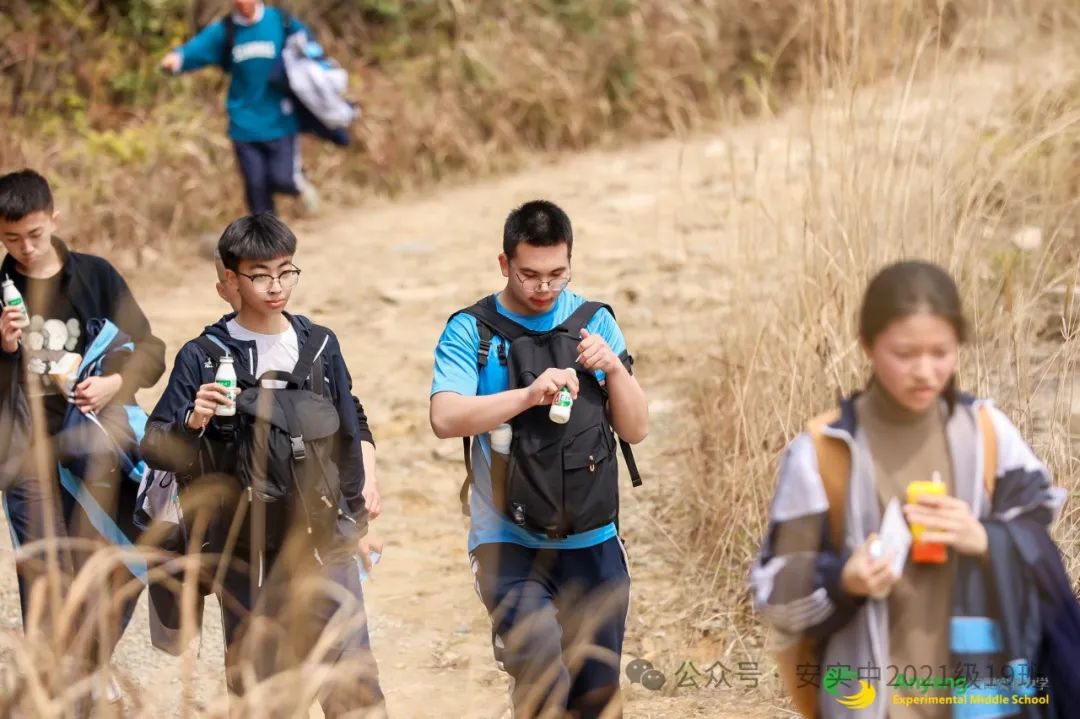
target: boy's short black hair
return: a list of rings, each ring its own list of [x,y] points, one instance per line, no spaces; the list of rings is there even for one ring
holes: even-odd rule
[[[225,267],[235,272],[239,270],[239,263],[244,260],[257,261],[269,260],[287,255],[292,255],[296,253],[297,240],[292,231],[272,213],[265,212],[259,214],[242,217],[234,221],[225,229],[218,242],[217,253]]]
[[[568,256],[572,255],[573,233],[570,219],[564,211],[552,202],[544,200],[536,200],[524,204],[512,211],[508,216],[504,226],[503,251],[508,259],[513,259],[517,246],[523,242],[533,246],[548,247],[555,246],[563,243],[567,245]]]
[[[8,222],[16,222],[35,212],[53,213],[54,203],[52,192],[48,182],[42,175],[30,168],[0,176],[0,218]]]

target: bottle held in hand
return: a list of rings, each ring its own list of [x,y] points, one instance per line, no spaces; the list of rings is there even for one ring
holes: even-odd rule
[[[549,417],[552,422],[559,424],[566,424],[570,419],[573,403],[573,399],[568,388],[563,387],[557,394],[551,406],[549,413]]]
[[[946,562],[948,558],[947,548],[943,544],[922,542],[921,538],[926,529],[923,525],[915,523],[910,526],[913,540],[911,552],[912,561],[927,564],[941,564]],[[910,483],[907,488],[907,503],[912,504],[917,503],[920,496],[927,495],[946,495],[946,487],[939,472],[935,471],[930,481],[915,481]]]
[[[3,306],[19,307],[24,315],[28,316],[27,310],[22,295],[15,286],[13,281],[5,275],[5,278],[2,284],[2,290]]]
[[[234,362],[232,356],[226,355],[220,361],[214,381],[227,389],[227,396],[231,404],[227,405],[219,405],[215,411],[215,416],[229,417],[235,415],[236,411],[235,402],[237,395],[237,379],[234,367]]]

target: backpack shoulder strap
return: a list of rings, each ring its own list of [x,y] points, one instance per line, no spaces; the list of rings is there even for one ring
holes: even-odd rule
[[[301,387],[309,376],[312,378],[312,387],[318,394],[323,394],[324,387],[316,387],[314,383],[316,378],[314,367],[318,364],[318,379],[322,381],[322,370],[320,358],[329,341],[330,331],[325,327],[318,325],[312,325],[309,335],[300,350],[298,359],[292,372],[292,381],[297,387]]]
[[[486,366],[489,358],[493,338],[497,335],[509,343],[527,334],[535,334],[498,312],[494,295],[490,295],[471,306],[454,313],[449,319],[461,314],[466,314],[476,319],[479,338],[478,354],[477,361],[481,370]],[[502,365],[506,364],[506,354],[505,343],[499,345],[499,360]]]
[[[193,341],[205,351],[214,360],[215,364],[224,356],[230,354],[228,349],[224,343],[219,339],[211,335],[203,334]]]
[[[211,335],[204,334],[194,340],[195,344],[201,348],[214,363],[215,368],[219,365],[222,357],[230,354],[229,350],[221,340]],[[250,387],[258,384],[257,379],[246,369],[234,363],[234,370],[241,386]]]
[[[629,443],[619,438],[619,443],[633,487],[638,487],[642,485],[642,478],[631,447]]]
[[[992,503],[996,486],[998,454],[997,439],[989,406],[984,404],[977,409],[977,418],[982,441],[983,455],[983,484],[988,497]]]
[[[575,337],[579,336],[582,329],[586,327],[589,323],[601,309],[606,309],[614,316],[614,312],[610,306],[601,302],[591,301],[587,301],[571,314],[565,321],[560,324],[560,327]]]
[[[310,374],[312,391],[320,395],[330,399],[330,390],[328,386],[323,364],[323,359],[320,357],[313,361]]]
[[[277,8],[281,16],[283,29],[286,38],[298,30],[293,24],[294,17],[290,11],[283,7],[279,7]]]
[[[843,547],[844,518],[847,490],[850,480],[851,457],[848,445],[841,440],[825,434],[824,428],[840,419],[840,411],[835,409],[817,416],[808,423],[807,430],[813,441],[819,469],[829,506],[827,516],[829,538],[835,548]],[[817,701],[819,689],[811,683],[802,680],[800,674],[803,667],[820,665],[821,658],[819,640],[804,636],[777,653],[775,657],[781,680],[795,707],[804,718],[811,719],[818,717]]]
[[[477,321],[477,327],[479,336],[478,355],[478,367],[482,370],[486,365],[489,358],[492,341],[494,335],[491,329],[487,324]],[[501,352],[500,361],[506,355]]]
[[[814,667],[820,665],[821,659],[819,643],[816,639],[804,637],[777,652],[775,658],[782,683],[791,698],[793,704],[800,715],[805,719],[818,719],[817,703],[819,690],[815,683],[807,681],[802,675],[806,667]]]
[[[845,514],[847,491],[850,481],[851,461],[850,450],[845,441],[824,434],[824,428],[839,419],[839,411],[834,409],[815,418],[808,424],[807,430],[813,440],[819,471],[829,505],[827,513],[828,535],[833,547],[838,551],[844,546]]]
[[[466,436],[462,438],[463,444],[464,459],[466,470],[466,476],[459,490],[459,500],[463,516],[470,517],[469,491],[474,479],[471,457],[471,450],[472,442],[471,437]]]
[[[494,295],[489,295],[473,305],[454,314],[467,314],[475,318],[478,322],[487,326],[493,334],[497,335],[510,342],[529,334],[542,334],[531,331],[498,312]]]
[[[227,71],[231,71],[232,61],[232,53],[235,43],[236,25],[230,11],[221,20],[225,33],[225,41],[223,45],[223,52],[221,60],[222,67]]]

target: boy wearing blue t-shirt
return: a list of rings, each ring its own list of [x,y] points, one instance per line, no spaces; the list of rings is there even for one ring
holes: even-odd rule
[[[252,215],[274,211],[273,193],[300,196],[308,210],[314,210],[318,201],[317,193],[302,172],[299,155],[298,119],[286,88],[271,80],[289,34],[308,30],[303,24],[280,9],[266,6],[255,0],[231,0],[232,13],[226,18],[213,22],[186,43],[163,58],[161,65],[164,70],[173,74],[193,71],[215,64],[231,75],[226,102],[230,134],[244,181],[247,202]]]
[[[468,312],[456,314],[448,323],[436,347],[429,416],[437,437],[472,437],[470,464],[472,485],[468,547],[479,593],[492,618],[495,658],[513,679],[513,700],[518,716],[532,716],[547,707],[568,710],[583,718],[598,716],[618,694],[619,664],[629,598],[629,573],[614,520],[578,533],[536,529],[523,515],[507,511],[513,504],[492,482],[490,431],[551,404],[561,389],[566,388],[575,399],[595,377],[606,398],[606,420],[624,442],[639,443],[649,431],[646,397],[633,374],[622,332],[608,309],[598,309],[575,335],[576,367],[539,370],[529,384],[511,381],[506,361],[511,345]],[[485,303],[501,316],[532,334],[567,326],[586,300],[566,289],[571,277],[572,227],[566,213],[550,202],[534,200],[513,211],[506,220],[500,266],[507,283],[504,289]],[[592,651],[582,655],[581,643],[610,653]],[[617,496],[602,500],[617,512]],[[579,508],[565,507],[560,516],[570,515]],[[560,431],[551,423],[553,437]]]

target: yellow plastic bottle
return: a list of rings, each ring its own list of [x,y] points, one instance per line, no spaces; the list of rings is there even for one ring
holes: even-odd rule
[[[919,563],[938,564],[944,563],[948,560],[947,548],[944,544],[922,542],[921,537],[925,530],[924,525],[913,523],[910,527],[913,539],[911,553],[912,560]],[[916,504],[920,496],[927,495],[946,495],[946,487],[939,472],[935,471],[930,481],[913,481],[907,487],[907,503]]]

